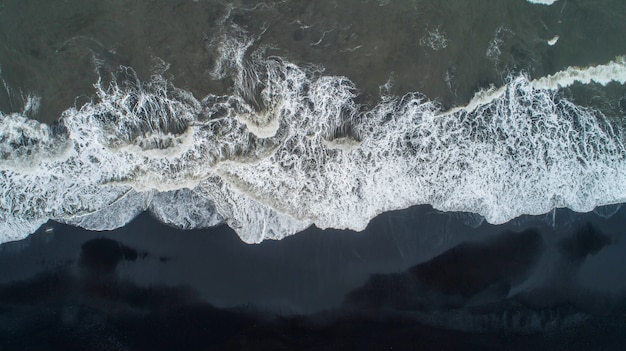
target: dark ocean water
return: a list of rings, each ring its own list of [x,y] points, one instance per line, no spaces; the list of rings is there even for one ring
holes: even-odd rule
[[[548,6],[521,0],[442,1],[402,0],[293,1],[0,1],[0,350],[311,349],[622,349],[626,343],[625,245],[626,153],[623,131],[626,111],[626,2],[620,0],[590,1],[559,0]]]
[[[1,100],[3,111],[22,111],[24,95],[33,94],[41,97],[42,105],[36,118],[50,123],[81,96],[86,98],[95,93],[92,86],[98,78],[94,70],[94,58],[112,70],[121,65],[132,67],[143,80],[149,80],[152,73],[161,71],[161,61],[170,66],[165,75],[179,87],[191,91],[199,98],[212,94],[226,94],[233,86],[228,82],[210,80],[220,36],[231,22],[241,26],[255,39],[253,46],[270,45],[269,54],[275,54],[300,64],[321,65],[329,75],[346,75],[362,92],[375,96],[379,94],[379,87],[392,78],[391,93],[395,95],[418,91],[449,106],[464,105],[479,88],[502,84],[509,71],[524,71],[537,78],[571,66],[585,66],[605,63],[626,52],[624,40],[626,4],[618,0],[588,1],[559,1],[551,6],[534,5],[522,0],[466,2],[461,4],[456,1],[364,1],[360,0],[308,2],[304,1],[201,1],[174,0],[128,3],[121,1],[3,1],[1,5],[2,27],[2,76],[13,92],[9,98],[4,93]],[[559,36],[558,46],[545,45],[555,34]]]

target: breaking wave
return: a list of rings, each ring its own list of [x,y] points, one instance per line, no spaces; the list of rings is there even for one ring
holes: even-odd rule
[[[626,62],[622,57],[606,65],[560,72],[553,76],[534,81],[523,75],[512,76],[504,87],[479,93],[468,106],[447,111],[417,92],[401,97],[385,97],[373,108],[357,103],[357,89],[346,77],[328,76],[313,68],[303,68],[277,57],[245,59],[240,54],[248,46],[238,45],[236,58],[218,63],[219,75],[230,69],[237,71],[233,95],[210,95],[201,100],[157,77],[148,83],[138,80],[132,70],[124,67],[111,83],[97,82],[97,94],[91,103],[66,110],[52,127],[18,114],[0,114],[0,243],[23,238],[51,219],[98,231],[121,227],[146,209],[163,222],[182,228],[201,228],[226,223],[246,242],[255,243],[267,239],[280,239],[314,225],[323,228],[364,229],[370,220],[382,212],[428,203],[438,210],[477,213],[492,223],[502,223],[523,214],[542,214],[560,206],[588,212],[598,206],[626,201],[626,154],[620,133],[600,112],[571,103],[557,93],[560,86],[578,82],[626,82]]]
[[[526,0],[530,3],[537,4],[547,5],[551,5],[554,4],[557,0]]]

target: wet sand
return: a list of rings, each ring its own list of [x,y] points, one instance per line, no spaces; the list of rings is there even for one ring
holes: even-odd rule
[[[0,247],[0,265],[11,268],[2,275],[0,283],[0,335],[7,349],[53,345],[62,348],[97,344],[100,350],[147,348],[219,349],[244,347],[317,348],[338,349],[347,346],[392,345],[401,349],[418,345],[454,350],[472,345],[486,349],[558,348],[579,349],[591,345],[611,349],[625,342],[619,330],[624,324],[626,271],[612,267],[626,252],[623,242],[626,213],[624,209],[608,220],[593,214],[574,215],[568,211],[556,211],[552,224],[545,218],[525,218],[505,226],[468,227],[466,214],[439,214],[426,206],[381,215],[363,233],[311,230],[280,241],[267,241],[257,245],[245,245],[225,226],[204,230],[180,231],[164,226],[145,214],[128,225],[112,232],[90,232],[52,222],[24,241],[4,244]],[[605,285],[592,283],[600,274]]]

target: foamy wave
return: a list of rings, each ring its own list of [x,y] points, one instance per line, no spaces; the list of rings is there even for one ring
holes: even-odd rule
[[[537,88],[554,90],[559,88],[571,86],[575,83],[579,83],[588,84],[594,82],[603,85],[605,85],[611,82],[616,82],[622,84],[626,84],[626,56],[621,56],[612,61],[608,64],[582,68],[576,67],[570,67],[564,71],[560,71],[554,74],[536,80],[532,83]]]
[[[530,82],[533,87],[540,90],[548,90],[555,91],[559,89],[569,87],[577,83],[585,84],[596,83],[605,86],[611,82],[615,82],[621,84],[626,84],[626,56],[620,56],[606,64],[588,67],[570,67],[554,74],[539,78]],[[502,97],[508,89],[508,84],[497,88],[492,86],[488,89],[484,89],[477,92],[467,105],[446,111],[441,115],[447,115],[457,113],[464,110],[469,112],[473,111],[479,106],[488,104]]]
[[[527,0],[529,3],[545,5],[551,5],[557,2],[559,0]]]
[[[99,231],[122,226],[146,209],[161,221],[186,229],[229,224],[246,243],[286,237],[308,227],[364,229],[371,219],[382,212],[427,203],[441,210],[477,213],[492,223],[503,223],[522,214],[544,214],[556,207],[568,207],[576,211],[591,211],[597,206],[626,201],[626,155],[621,137],[601,113],[575,105],[554,92],[572,81],[605,83],[612,79],[623,84],[624,59],[603,66],[567,70],[533,82],[524,76],[512,77],[506,86],[485,93],[463,108],[446,112],[420,94],[387,99],[370,109],[355,102],[356,89],[347,78],[322,75],[319,71],[302,68],[281,59],[256,57],[251,62],[238,55],[231,68],[239,71],[234,95],[198,99],[158,78],[148,83],[138,81],[130,70],[124,70],[110,86],[100,82],[95,100],[78,109],[69,108],[55,126],[44,125],[17,114],[1,115],[0,204],[0,242],[23,238],[49,218]],[[246,50],[247,45],[235,46],[235,50]],[[219,73],[228,67],[221,62]]]

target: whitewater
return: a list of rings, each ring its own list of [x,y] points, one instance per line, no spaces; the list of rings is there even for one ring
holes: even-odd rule
[[[140,81],[131,68],[122,67],[109,82],[102,79],[95,84],[97,92],[90,103],[67,109],[54,125],[45,125],[27,117],[37,105],[34,96],[22,113],[0,114],[0,243],[25,238],[50,219],[92,230],[109,230],[123,226],[145,210],[163,222],[186,230],[228,224],[247,244],[286,237],[310,227],[363,230],[370,220],[383,212],[429,203],[437,210],[470,212],[481,215],[490,223],[503,223],[524,214],[535,215],[566,207],[579,212],[592,211],[596,206],[626,202],[626,152],[620,126],[597,110],[577,105],[560,95],[558,90],[573,84],[626,84],[626,59],[622,56],[604,65],[569,69],[533,81],[524,74],[511,75],[506,85],[479,92],[467,106],[446,110],[420,93],[383,97],[374,107],[357,103],[358,88],[345,77],[324,75],[322,68],[301,67],[284,59],[258,54],[245,58],[251,42],[224,42],[228,49],[212,74],[217,77],[231,74],[235,77],[233,94],[198,98],[155,75],[151,81]]]

